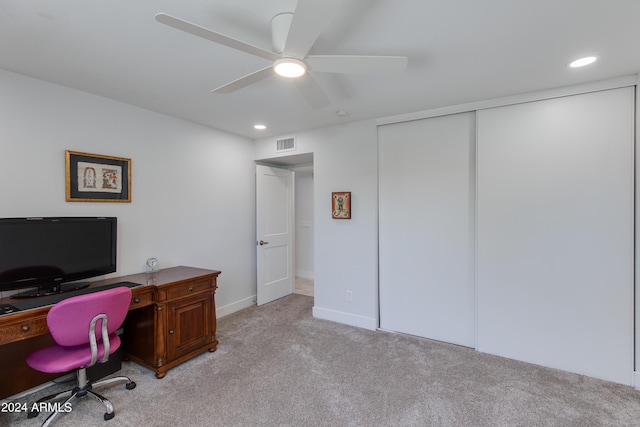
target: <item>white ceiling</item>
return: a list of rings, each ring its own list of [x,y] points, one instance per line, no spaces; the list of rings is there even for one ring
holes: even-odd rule
[[[344,0],[343,10],[323,32],[309,53],[315,54],[401,55],[410,58],[406,72],[399,76],[369,76],[319,73],[314,76],[331,100],[331,105],[313,110],[289,81],[274,76],[230,94],[212,94],[210,90],[269,65],[269,62],[158,23],[153,17],[161,11],[271,51],[270,19],[278,13],[295,11],[296,0],[0,0],[0,68],[99,95],[255,139],[367,118],[377,118],[640,73],[640,0]],[[569,60],[593,54],[600,56],[598,63],[582,69],[567,69]],[[253,130],[254,123],[264,123],[268,128],[262,131]],[[336,110],[349,111],[348,118],[337,117]]]

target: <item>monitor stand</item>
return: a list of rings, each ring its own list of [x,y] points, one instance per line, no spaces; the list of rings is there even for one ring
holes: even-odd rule
[[[90,284],[90,282],[74,282],[70,283],[67,283],[43,286],[36,288],[11,295],[12,298],[30,298],[51,295],[59,294],[63,293],[70,292],[88,287]]]

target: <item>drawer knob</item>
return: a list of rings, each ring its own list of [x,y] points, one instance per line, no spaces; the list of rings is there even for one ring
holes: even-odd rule
[[[26,325],[22,326],[21,330],[24,332],[28,332],[30,330],[30,326],[29,325]]]
[[[139,303],[140,301],[141,300],[137,297],[135,298],[134,298],[133,302],[135,303]]]
[[[188,292],[192,292],[194,289],[192,286],[188,288]]]
[[[174,334],[174,330],[169,330],[169,334]]]

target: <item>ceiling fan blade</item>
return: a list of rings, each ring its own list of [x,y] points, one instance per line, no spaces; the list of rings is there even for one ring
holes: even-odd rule
[[[311,71],[318,72],[344,73],[363,74],[398,74],[405,71],[408,63],[408,58],[401,56],[368,56],[346,55],[311,55],[304,59]]]
[[[328,25],[334,16],[339,12],[343,0],[298,0],[285,45],[285,52],[292,55],[300,60],[305,57],[321,33]]]
[[[159,13],[154,18],[159,22],[177,29],[206,39],[225,46],[273,61],[281,57],[273,52],[249,44],[200,26],[163,13]]]
[[[249,85],[274,75],[273,67],[270,66],[235,80],[231,82],[210,91],[214,93],[225,94],[230,93],[245,87]]]
[[[330,104],[330,101],[318,84],[308,73],[303,76],[293,79],[294,84],[298,90],[303,96],[313,109],[318,109]]]

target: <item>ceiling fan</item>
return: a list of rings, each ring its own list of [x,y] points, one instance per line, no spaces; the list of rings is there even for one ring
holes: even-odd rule
[[[234,49],[272,61],[271,65],[212,90],[215,93],[230,93],[274,75],[274,71],[281,76],[290,77],[307,102],[315,109],[330,105],[330,100],[308,72],[348,73],[365,74],[387,74],[402,73],[406,68],[409,58],[402,56],[325,55],[307,55],[320,34],[340,10],[341,0],[299,0],[294,13],[284,13],[276,15],[271,22],[273,51],[258,47],[164,13],[157,14],[155,18],[158,22]]]

